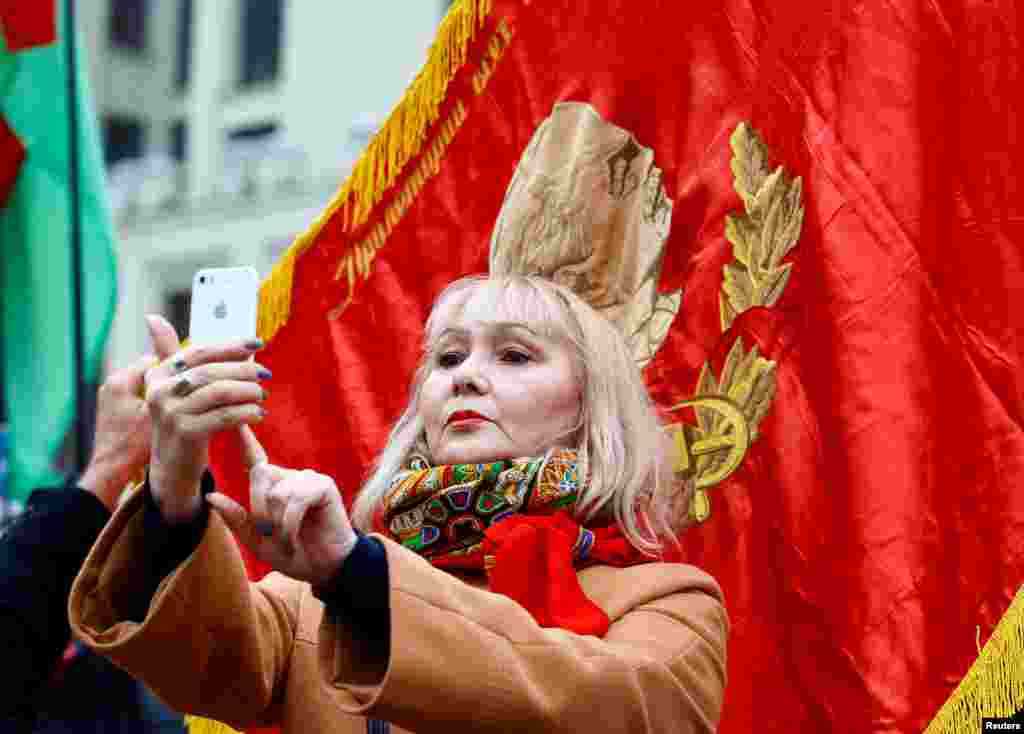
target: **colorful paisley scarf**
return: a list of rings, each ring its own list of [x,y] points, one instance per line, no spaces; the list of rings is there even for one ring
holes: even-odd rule
[[[377,530],[442,568],[486,571],[491,590],[506,595],[527,609],[541,626],[567,629],[581,634],[604,635],[610,623],[606,614],[584,594],[576,577],[577,568],[593,564],[628,566],[651,560],[631,545],[616,525],[587,529],[576,523],[571,514],[579,491],[576,451],[559,450],[549,456],[481,464],[430,466],[419,457],[395,477],[377,516]]]

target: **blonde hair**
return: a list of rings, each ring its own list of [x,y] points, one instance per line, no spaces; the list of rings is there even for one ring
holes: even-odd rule
[[[431,347],[442,330],[470,308],[493,319],[521,323],[551,339],[562,339],[573,347],[575,364],[583,385],[581,414],[578,429],[578,467],[581,489],[575,508],[576,519],[583,524],[600,517],[611,517],[636,548],[653,556],[682,528],[692,489],[676,480],[669,465],[669,443],[627,343],[615,327],[567,288],[538,276],[470,276],[450,284],[436,300],[424,331],[424,355],[412,381],[409,404],[394,426],[370,476],[356,498],[352,516],[357,527],[368,531],[395,474],[406,466],[413,453],[432,461],[418,409],[419,389],[430,370]]]

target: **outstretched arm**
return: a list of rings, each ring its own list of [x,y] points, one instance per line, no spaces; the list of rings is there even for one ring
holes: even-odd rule
[[[295,633],[301,584],[275,573],[255,585],[249,581],[234,538],[215,514],[204,511],[191,524],[165,525],[152,498],[145,489],[126,500],[100,536],[73,586],[68,607],[73,632],[85,643],[146,683],[158,696],[175,709],[208,716],[241,727],[275,722],[280,713],[277,709]]]

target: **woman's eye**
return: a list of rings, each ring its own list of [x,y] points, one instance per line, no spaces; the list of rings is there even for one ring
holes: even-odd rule
[[[532,356],[523,350],[515,349],[509,349],[503,351],[500,356],[503,362],[514,364],[524,364],[532,360]]]
[[[437,358],[437,363],[439,367],[447,369],[457,366],[463,359],[463,354],[459,352],[450,351],[441,353]]]

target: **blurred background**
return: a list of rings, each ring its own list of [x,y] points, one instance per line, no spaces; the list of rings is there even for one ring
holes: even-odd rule
[[[123,366],[147,346],[142,313],[162,312],[185,334],[192,273],[200,267],[251,265],[263,276],[296,236],[312,223],[347,176],[352,164],[420,67],[449,1],[441,0],[393,0],[322,2],[295,0],[96,0],[79,4],[79,27],[85,42],[94,102],[102,133],[110,197],[117,234],[119,277],[119,304],[108,347],[108,364]]]
[[[77,3],[77,25],[86,61],[92,101],[101,133],[115,236],[118,277],[118,304],[104,359],[104,372],[123,366],[150,347],[142,315],[155,312],[165,314],[182,334],[187,333],[191,277],[201,267],[251,265],[264,277],[293,239],[313,222],[346,178],[354,161],[419,69],[451,0],[393,0],[322,2],[291,0],[91,0]],[[0,389],[0,506],[2,502],[7,416]],[[85,413],[90,422],[95,398],[90,390]],[[57,462],[68,465],[70,447]]]

